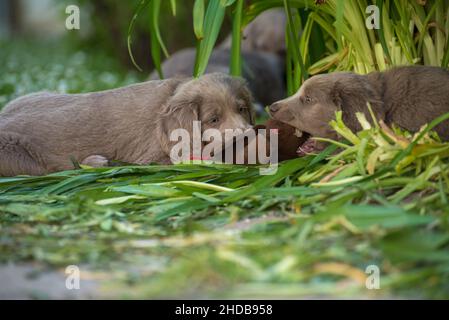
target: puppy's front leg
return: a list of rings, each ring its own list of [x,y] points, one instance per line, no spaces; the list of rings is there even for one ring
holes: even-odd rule
[[[33,146],[26,137],[12,133],[0,133],[0,176],[32,175],[42,175],[48,173],[48,171],[46,167],[41,164],[45,162],[41,152],[38,152],[39,148],[35,145]]]
[[[103,156],[99,155],[93,155],[86,157],[82,162],[81,160],[81,164],[84,165],[96,168],[105,167],[107,167],[109,164],[109,160]]]

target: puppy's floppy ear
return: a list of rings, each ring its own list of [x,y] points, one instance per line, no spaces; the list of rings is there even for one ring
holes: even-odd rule
[[[335,83],[331,93],[332,100],[342,112],[343,121],[351,130],[358,131],[362,129],[357,119],[356,114],[357,112],[364,113],[368,121],[372,122],[372,118],[369,111],[367,103],[369,102],[376,118],[379,120],[384,119],[385,115],[382,99],[380,93],[375,90],[368,81],[364,80],[363,76],[355,75],[353,77],[340,80]]]
[[[231,81],[232,81],[232,86],[231,86],[233,94],[240,97],[248,104],[249,121],[251,125],[255,125],[255,116],[254,105],[253,107],[254,100],[252,95],[248,87],[248,81],[241,77],[233,77]]]
[[[164,106],[161,114],[160,115],[159,131],[162,149],[168,156],[173,145],[177,144],[177,141],[170,141],[170,136],[173,131],[177,129],[183,129],[187,130],[192,138],[193,134],[193,121],[199,121],[199,111],[202,100],[200,96],[192,96],[188,94],[180,94],[179,96],[175,94],[172,98],[170,98]]]

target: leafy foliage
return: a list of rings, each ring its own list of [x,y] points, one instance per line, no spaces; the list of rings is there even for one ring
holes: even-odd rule
[[[310,0],[258,0],[248,1],[243,6],[243,1],[205,0],[196,0],[193,10],[195,34],[198,40],[197,63],[194,74],[198,76],[204,73],[223,21],[224,11],[228,9],[232,12],[233,26],[233,39],[231,69],[233,74],[238,74],[238,66],[241,62],[240,50],[241,32],[245,26],[263,12],[275,7],[285,8],[288,19],[286,29],[287,57],[287,75],[289,94],[295,92],[308,75],[337,70],[354,71],[362,74],[403,64],[421,64],[448,67],[449,57],[449,2],[440,0],[418,1],[363,0],[357,1],[334,0],[318,1]],[[365,22],[369,16],[366,12],[369,5],[377,5],[380,15],[380,29],[368,29]],[[157,22],[152,26],[155,33],[159,28]],[[160,60],[154,59],[156,67],[160,64]],[[325,44],[318,47],[316,43]],[[208,2],[207,10],[203,9]]]

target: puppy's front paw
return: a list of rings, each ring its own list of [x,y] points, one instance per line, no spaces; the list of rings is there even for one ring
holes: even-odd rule
[[[96,168],[103,167],[107,167],[109,163],[109,160],[103,156],[99,155],[91,155],[84,159],[80,164]]]

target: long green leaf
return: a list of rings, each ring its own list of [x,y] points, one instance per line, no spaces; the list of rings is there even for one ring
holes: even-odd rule
[[[204,25],[204,38],[199,41],[196,58],[194,74],[195,77],[198,77],[204,74],[209,61],[210,56],[215,45],[223,21],[227,3],[220,0],[210,0],[205,14]]]
[[[141,67],[139,66],[135,60],[134,56],[132,52],[132,32],[134,29],[135,24],[138,17],[144,8],[149,4],[151,0],[142,0],[137,7],[135,12],[132,18],[128,28],[127,39],[127,44],[128,52],[130,56],[130,58],[134,66],[140,71],[142,71]]]
[[[243,0],[237,0],[233,14],[232,40],[231,54],[230,67],[230,74],[234,76],[241,76],[242,72],[242,68],[241,45],[242,30],[243,8]]]

